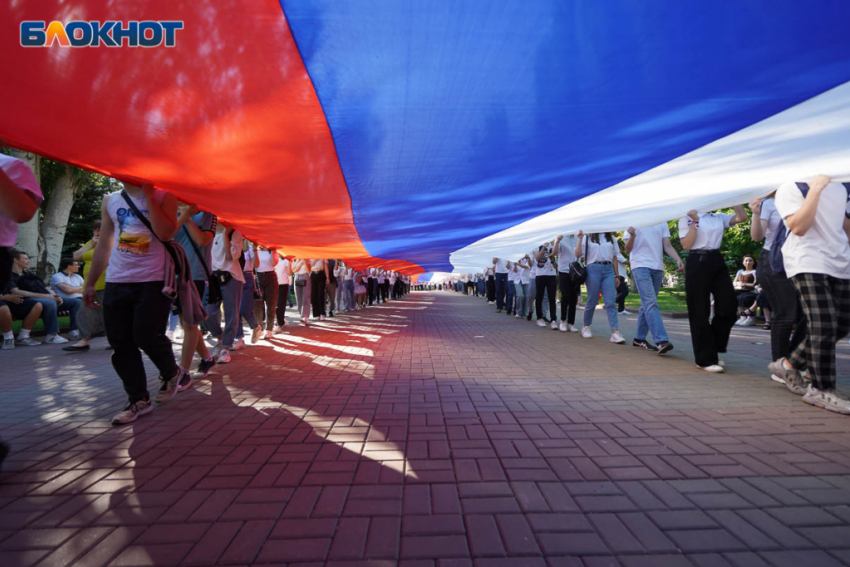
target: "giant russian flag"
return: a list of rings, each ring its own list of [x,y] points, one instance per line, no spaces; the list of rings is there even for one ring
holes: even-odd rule
[[[838,0],[665,1],[519,0],[69,0],[5,1],[0,11],[0,134],[8,144],[124,179],[145,179],[234,223],[253,239],[301,257],[336,257],[408,271],[480,271],[493,256],[516,257],[559,233],[577,230],[620,230],[675,218],[694,208],[705,211],[762,196],[784,181],[824,173],[837,177],[850,175],[850,3]],[[174,48],[20,46],[20,24],[24,21],[183,20]]]

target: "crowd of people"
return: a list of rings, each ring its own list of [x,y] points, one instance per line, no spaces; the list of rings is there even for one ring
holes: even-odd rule
[[[835,183],[827,176],[817,175],[808,183],[785,183],[767,198],[751,200],[751,238],[764,244],[758,260],[748,253],[742,260],[743,267],[732,277],[720,250],[725,230],[749,219],[744,205],[734,206],[734,213],[692,211],[677,221],[680,241],[687,254],[684,263],[672,244],[668,222],[622,232],[623,245],[614,232],[563,234],[516,259],[494,257],[478,274],[458,274],[442,284],[442,288],[485,298],[498,312],[529,321],[535,318],[537,326],[594,337],[591,327],[600,296],[606,313],[611,343],[625,344],[618,318],[626,313],[624,301],[628,293],[625,270],[628,263],[640,301],[633,347],[662,354],[673,350],[658,303],[663,278],[665,253],[684,274],[687,311],[696,366],[710,373],[724,373],[726,365],[720,356],[726,352],[733,326],[752,326],[758,308],[766,315],[764,329],[771,332],[771,362],[768,366],[768,375],[813,406],[850,415],[850,402],[836,392],[836,346],[850,335],[850,184]],[[587,295],[580,329],[576,324],[576,309],[582,298],[582,285]]]
[[[154,402],[167,402],[217,365],[231,362],[230,352],[246,348],[246,324],[252,345],[283,331],[289,324],[285,310],[294,307],[298,324],[306,325],[403,297],[412,286],[409,276],[372,267],[354,266],[341,259],[299,259],[248,241],[237,229],[162,190],[130,184],[103,199],[101,221],[92,227],[92,238],[70,257],[62,259],[58,271],[47,284],[30,271],[27,253],[13,249],[17,224],[33,214],[42,197],[37,182],[25,162],[0,155],[0,281],[0,324],[4,349],[42,344],[30,334],[37,320],[42,319],[49,345],[69,342],[59,334],[59,312],[70,315],[70,344],[62,348],[74,354],[90,350],[90,339],[105,332],[113,363],[129,399],[125,408],[112,419],[114,424],[126,424],[152,411]],[[657,300],[665,272],[665,253],[684,274],[687,309],[696,366],[710,373],[722,373],[731,329],[736,324],[751,325],[756,308],[768,314],[772,356],[769,375],[812,405],[850,415],[850,402],[836,392],[836,344],[850,333],[850,188],[819,175],[808,184],[786,183],[769,197],[752,201],[752,239],[765,242],[759,261],[748,254],[733,281],[720,249],[725,229],[748,220],[747,209],[737,205],[732,213],[691,211],[678,221],[679,238],[688,255],[684,263],[672,244],[667,222],[641,228],[628,227],[621,239],[614,232],[563,234],[515,259],[496,258],[478,274],[461,275],[444,285],[486,299],[498,312],[591,340],[595,309],[601,297],[612,343],[625,344],[619,325],[629,288],[624,267],[628,263],[640,301],[633,347],[662,354],[673,350]],[[142,353],[147,355],[160,372],[161,387],[153,397],[148,391]],[[171,339],[177,323],[183,329],[181,358],[176,360]],[[587,294],[580,325],[576,320],[584,286]],[[17,337],[12,333],[12,319],[22,321]]]

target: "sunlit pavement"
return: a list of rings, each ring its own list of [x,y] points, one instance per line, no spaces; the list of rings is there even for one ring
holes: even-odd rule
[[[665,357],[608,342],[604,312],[596,312],[592,341],[500,314],[482,300],[449,292],[429,292],[304,327],[291,324],[285,334],[233,354],[233,360],[133,425],[113,427],[108,422],[125,400],[101,338],[87,354],[69,354],[49,345],[0,352],[0,436],[13,446],[0,477],[0,566],[282,565],[537,566],[666,566],[850,565],[850,419],[807,406],[766,374],[769,336],[759,328],[735,329],[725,375],[708,375],[693,366],[686,320],[666,321],[676,349]],[[839,368],[846,384],[850,374],[850,346],[840,347]],[[636,317],[628,316],[620,326],[631,343]],[[159,386],[151,367],[151,392]]]

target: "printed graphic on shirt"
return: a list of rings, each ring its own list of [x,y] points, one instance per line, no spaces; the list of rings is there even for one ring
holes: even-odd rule
[[[128,208],[122,207],[117,209],[117,216],[119,227],[119,233],[117,251],[130,254],[139,255],[148,255],[150,247],[151,234],[147,229],[142,222],[138,220],[134,212]],[[149,218],[149,210],[140,210],[145,216]]]

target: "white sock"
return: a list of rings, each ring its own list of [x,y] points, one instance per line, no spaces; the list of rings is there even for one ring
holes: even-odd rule
[[[13,331],[11,331],[3,333],[3,336],[4,340],[13,339],[14,339],[14,335]]]
[[[22,328],[19,332],[18,335],[18,339],[24,339],[29,337],[30,335],[30,330]]]

